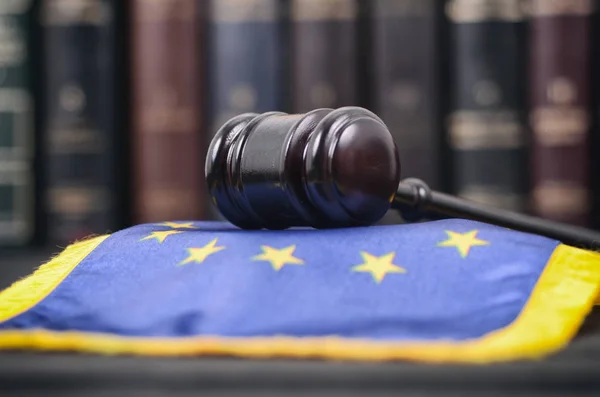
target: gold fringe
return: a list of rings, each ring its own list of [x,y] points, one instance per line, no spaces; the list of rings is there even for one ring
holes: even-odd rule
[[[131,337],[118,335],[73,331],[59,332],[38,329],[0,331],[0,349],[27,349],[49,351],[74,351],[107,355],[130,354],[144,356],[180,356],[223,355],[250,358],[294,358],[371,361],[408,360],[432,363],[456,363],[479,364],[526,359],[538,359],[557,351],[569,343],[594,305],[600,286],[600,254],[560,244],[554,252],[521,313],[512,324],[476,339],[463,341],[448,340],[392,342],[336,337],[289,337],[285,336],[237,338],[215,336],[181,337]],[[105,236],[70,248],[69,253],[61,254],[51,266],[56,267],[54,275],[61,280],[53,280],[49,275],[36,284],[25,279],[19,288],[32,302],[17,294],[0,295],[0,306],[4,308],[4,313],[19,313],[26,307],[31,307],[40,300],[40,294],[28,292],[23,286],[29,282],[47,293],[57,286],[76,264],[99,244]],[[10,296],[16,308],[12,309],[6,299]]]
[[[20,314],[30,309],[38,303],[56,288],[73,269],[92,251],[103,241],[109,236],[104,234],[103,236],[93,237],[71,244],[65,249],[49,261],[43,264],[32,274],[22,279],[17,281],[7,288],[0,292],[0,322],[3,322]]]

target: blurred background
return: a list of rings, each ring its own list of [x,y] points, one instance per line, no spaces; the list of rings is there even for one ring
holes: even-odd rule
[[[207,195],[204,177],[205,152],[214,133],[229,118],[244,112],[280,111],[298,113],[322,107],[361,106],[378,113],[393,133],[401,154],[403,177],[420,177],[436,189],[495,206],[598,229],[598,203],[598,121],[600,114],[597,73],[600,44],[597,4],[590,0],[75,0],[0,0],[0,246],[26,250],[34,246],[61,246],[93,234],[110,233],[137,223],[220,218]],[[403,222],[391,213],[381,223]]]

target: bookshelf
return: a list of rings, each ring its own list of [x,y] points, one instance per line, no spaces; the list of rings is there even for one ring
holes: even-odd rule
[[[492,205],[593,228],[600,228],[598,217],[599,177],[595,157],[598,111],[597,79],[598,35],[595,1],[444,0],[88,0],[84,1],[14,0],[0,6],[0,241],[7,264],[15,256],[45,254],[87,235],[110,233],[137,223],[183,220],[222,220],[206,194],[203,169],[205,151],[214,132],[228,119],[240,113],[275,111],[298,113],[321,107],[362,106],[380,115],[395,136],[403,161],[403,177],[420,177],[437,189]],[[402,222],[392,212],[381,223]]]

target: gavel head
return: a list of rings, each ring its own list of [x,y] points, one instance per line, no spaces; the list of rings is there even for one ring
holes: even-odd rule
[[[370,111],[357,107],[345,107],[338,109],[319,109],[303,114],[289,114],[278,112],[242,114],[229,120],[216,133],[208,149],[205,170],[209,193],[213,202],[224,217],[242,229],[283,229],[295,226],[308,226],[316,228],[329,228],[370,225],[380,220],[389,209],[400,180],[400,161],[396,145],[384,122]]]

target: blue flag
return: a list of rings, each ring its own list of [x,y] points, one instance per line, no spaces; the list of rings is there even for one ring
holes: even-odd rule
[[[245,231],[226,223],[182,221],[139,225],[109,235],[99,236],[75,243],[28,276],[0,293],[0,349],[72,350],[102,354],[129,354],[163,356],[224,355],[243,357],[285,357],[360,360],[415,360],[429,362],[459,362],[478,363],[542,357],[557,351],[570,341],[595,303],[600,283],[600,254],[564,245],[554,240],[473,221],[454,219],[413,224],[324,230],[305,229]]]

